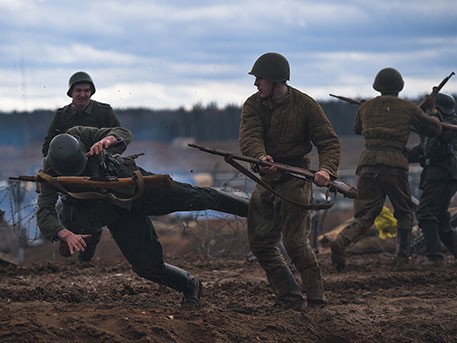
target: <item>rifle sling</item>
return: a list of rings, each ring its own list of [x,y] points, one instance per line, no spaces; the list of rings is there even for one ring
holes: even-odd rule
[[[332,207],[335,200],[335,196],[332,201],[322,204],[307,204],[300,202],[294,200],[286,197],[276,191],[272,188],[265,182],[240,164],[236,162],[233,155],[229,154],[224,157],[225,161],[243,174],[251,179],[257,183],[283,200],[293,204],[301,207],[307,210],[317,210],[328,209]],[[291,175],[295,177],[297,176]]]
[[[143,176],[140,171],[136,170],[132,178],[136,181],[137,185],[135,194],[131,197],[125,198],[121,198],[111,193],[89,192],[70,192],[65,189],[65,187],[57,181],[57,179],[43,172],[39,172],[38,176],[55,188],[61,192],[70,196],[73,198],[80,200],[96,199],[103,200],[113,200],[123,202],[127,202],[132,201],[138,198],[143,194],[145,186],[144,185],[144,180]]]

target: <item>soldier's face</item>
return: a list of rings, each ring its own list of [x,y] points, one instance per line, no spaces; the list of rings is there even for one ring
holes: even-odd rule
[[[90,83],[78,83],[73,86],[73,88],[71,93],[73,100],[74,107],[83,108],[89,103],[92,93],[91,87]]]
[[[261,97],[265,98],[270,96],[272,92],[274,87],[274,83],[262,77],[256,76],[254,84],[257,88]]]

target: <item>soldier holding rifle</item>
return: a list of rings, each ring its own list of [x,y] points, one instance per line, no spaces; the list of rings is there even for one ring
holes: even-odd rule
[[[199,306],[202,286],[199,280],[189,272],[164,262],[161,244],[149,217],[153,215],[163,215],[178,211],[188,211],[210,209],[246,217],[248,204],[247,200],[211,188],[195,187],[189,184],[171,181],[168,187],[155,187],[151,189],[143,185],[143,176],[153,175],[136,165],[134,159],[120,156],[132,138],[130,131],[120,127],[99,129],[90,127],[77,126],[53,138],[49,147],[49,153],[44,160],[43,171],[52,178],[45,177],[50,182],[43,182],[39,196],[37,217],[38,225],[45,237],[51,241],[61,240],[67,245],[70,252],[85,251],[87,235],[75,233],[67,229],[57,216],[55,205],[60,194],[67,195],[63,205],[68,207],[74,224],[84,227],[93,227],[107,226],[120,249],[135,271],[140,276],[183,293],[183,306]],[[54,182],[53,176],[73,176],[87,176],[99,179],[118,177],[123,178],[136,176],[139,186],[120,187],[110,190],[108,181],[106,189],[89,193],[77,185],[65,187]]]
[[[419,144],[408,151],[408,158],[411,163],[419,162],[423,169],[420,180],[421,193],[418,206],[416,210],[416,216],[425,241],[427,262],[431,265],[438,265],[442,263],[444,258],[441,247],[441,242],[457,259],[457,232],[451,226],[449,208],[450,202],[457,190],[457,131],[444,128],[440,137],[423,138]],[[457,125],[457,117],[455,111],[456,102],[452,95],[444,93],[438,93],[436,97],[436,108],[438,109],[440,118],[443,122]]]
[[[384,68],[377,73],[372,87],[382,94],[375,98],[362,102],[357,112],[354,125],[354,133],[364,136],[365,144],[365,149],[361,154],[356,172],[358,176],[358,182],[357,186],[359,197],[354,200],[354,219],[338,236],[331,244],[332,262],[337,271],[342,271],[346,266],[345,249],[372,226],[376,217],[380,214],[387,196],[391,201],[397,221],[397,245],[394,269],[399,270],[407,267],[409,260],[409,240],[413,222],[414,208],[408,178],[408,160],[404,153],[409,136],[411,125],[419,134],[432,137],[441,134],[441,126],[437,118],[428,116],[423,110],[416,105],[398,97],[404,85],[403,77],[395,68]],[[424,102],[423,107],[433,113],[437,113],[434,96],[430,94]]]
[[[287,84],[290,77],[290,68],[287,59],[280,54],[271,52],[262,55],[257,59],[249,73],[255,77],[254,85],[259,90],[247,99],[243,105],[240,128],[240,148],[243,155],[270,162],[278,162],[297,167],[309,168],[308,155],[316,145],[319,156],[319,169],[313,176],[314,183],[319,186],[328,185],[336,174],[340,158],[340,144],[336,134],[320,105],[310,97]],[[278,248],[281,237],[286,250],[302,279],[302,287],[306,294],[308,306],[322,306],[325,302],[322,276],[319,265],[308,238],[310,231],[310,213],[301,207],[284,200],[258,184],[252,194],[249,207],[248,220],[248,236],[250,248],[265,271],[268,280],[276,296],[276,304],[282,309],[302,309],[305,303],[301,290]],[[303,203],[310,203],[312,196],[312,185],[307,181],[281,172],[273,165],[266,165],[259,168],[263,180],[273,190],[290,198]]]

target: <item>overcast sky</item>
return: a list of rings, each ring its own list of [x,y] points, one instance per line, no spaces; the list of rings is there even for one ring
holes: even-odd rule
[[[352,97],[369,97],[377,94],[371,87],[375,75],[383,67],[396,67],[406,80],[402,96],[413,97],[427,93],[446,76],[457,69],[457,0],[406,0],[402,1],[332,0],[309,1],[299,0],[202,0],[134,0],[130,1],[110,0],[0,0],[0,111],[46,109],[55,109],[71,102],[66,95],[69,76],[79,70],[87,71],[93,78],[97,91],[92,99],[109,103],[115,108],[145,107],[154,109],[190,107],[196,104],[216,103],[220,107],[230,104],[241,105],[248,96],[256,91],[253,77],[247,74],[257,57],[268,51],[280,52],[287,57],[291,65],[291,85],[319,100],[328,100],[331,93]],[[445,91],[457,93],[457,76],[446,85]]]

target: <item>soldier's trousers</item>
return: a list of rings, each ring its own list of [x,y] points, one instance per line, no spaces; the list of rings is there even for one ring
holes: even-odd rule
[[[394,216],[397,220],[397,228],[399,235],[406,234],[401,237],[407,237],[412,228],[415,204],[411,201],[411,193],[407,174],[403,175],[376,174],[363,174],[359,176],[357,186],[359,196],[354,201],[354,209],[355,213],[353,222],[340,233],[347,243],[351,242],[359,236],[366,232],[373,224],[376,218],[381,212],[388,196],[394,211]],[[407,244],[405,238],[403,245]]]
[[[300,293],[294,280],[284,276],[289,274],[288,267],[278,247],[278,243],[282,237],[286,251],[300,274],[304,285],[308,283],[309,276],[316,278],[318,283],[322,282],[318,263],[308,238],[310,231],[310,212],[300,207],[281,199],[269,191],[258,185],[253,192],[249,206],[248,223],[248,236],[250,248],[267,274],[269,281],[278,297],[282,296],[291,298]],[[292,178],[286,181],[274,183],[270,185],[279,193],[293,200],[306,204],[310,203],[312,192],[311,184],[296,178]],[[287,283],[281,282],[280,278],[287,279]]]
[[[416,211],[416,216],[418,220],[419,226],[422,230],[426,244],[426,254],[429,259],[443,258],[441,248],[441,241],[457,258],[457,249],[453,246],[453,242],[457,234],[450,224],[450,214],[448,210],[450,202],[457,190],[457,180],[429,180],[422,185],[422,190],[419,205]]]

